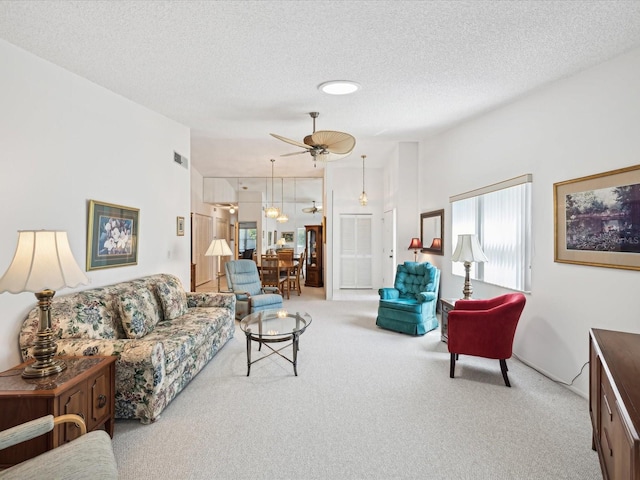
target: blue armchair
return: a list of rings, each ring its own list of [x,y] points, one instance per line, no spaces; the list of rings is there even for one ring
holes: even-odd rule
[[[283,298],[280,294],[280,290],[276,287],[263,287],[256,263],[253,260],[241,259],[229,261],[225,265],[226,276],[228,288],[236,295],[236,319],[240,320],[247,315],[258,311],[272,309],[281,309],[283,306]]]
[[[436,312],[440,273],[439,269],[429,263],[404,262],[404,264],[398,265],[394,284],[394,288],[383,288],[379,289],[380,298],[376,325],[383,328],[412,335],[422,335],[438,327]]]

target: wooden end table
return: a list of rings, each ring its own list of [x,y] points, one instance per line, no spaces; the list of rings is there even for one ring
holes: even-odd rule
[[[448,315],[450,311],[454,309],[455,305],[456,299],[440,299],[441,307],[441,341],[448,344]]]
[[[79,415],[85,420],[87,431],[103,429],[113,438],[115,414],[115,367],[116,357],[90,356],[86,357],[59,357],[65,360],[67,368],[60,373],[46,377],[25,379],[20,375],[30,360],[0,374],[0,430],[4,430],[25,422],[50,414],[56,416],[73,413]],[[79,436],[79,427],[72,423],[55,426],[51,432],[15,446],[0,451],[0,469],[14,465],[74,439]]]

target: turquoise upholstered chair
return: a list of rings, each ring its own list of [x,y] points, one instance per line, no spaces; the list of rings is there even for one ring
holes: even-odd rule
[[[404,264],[398,265],[394,284],[394,288],[383,288],[379,289],[380,298],[376,325],[383,328],[412,335],[422,335],[438,327],[438,321],[436,315],[440,273],[439,269],[429,263],[405,262]]]
[[[283,298],[280,294],[280,290],[276,287],[263,287],[256,263],[253,260],[241,259],[227,262],[225,265],[226,276],[228,288],[236,295],[236,319],[240,320],[247,315],[258,311],[272,309],[281,309],[283,306]]]

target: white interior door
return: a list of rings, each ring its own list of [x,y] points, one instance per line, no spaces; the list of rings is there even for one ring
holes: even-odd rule
[[[340,289],[372,289],[372,215],[368,214],[364,215],[342,214],[340,218]]]

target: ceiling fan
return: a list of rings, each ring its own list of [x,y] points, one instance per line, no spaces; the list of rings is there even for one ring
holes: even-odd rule
[[[310,213],[314,214],[322,211],[322,206],[316,206],[315,201],[313,201],[313,206],[311,207],[304,208],[301,210],[305,213]]]
[[[280,156],[288,156],[306,153],[310,153],[314,161],[314,167],[316,161],[334,161],[346,157],[351,153],[355,146],[356,140],[352,135],[342,132],[327,130],[316,131],[315,123],[315,119],[319,116],[319,112],[308,112],[313,120],[313,133],[307,136],[303,139],[303,143],[283,137],[279,135],[271,133],[271,136],[285,142],[305,149],[305,150],[282,155]]]

